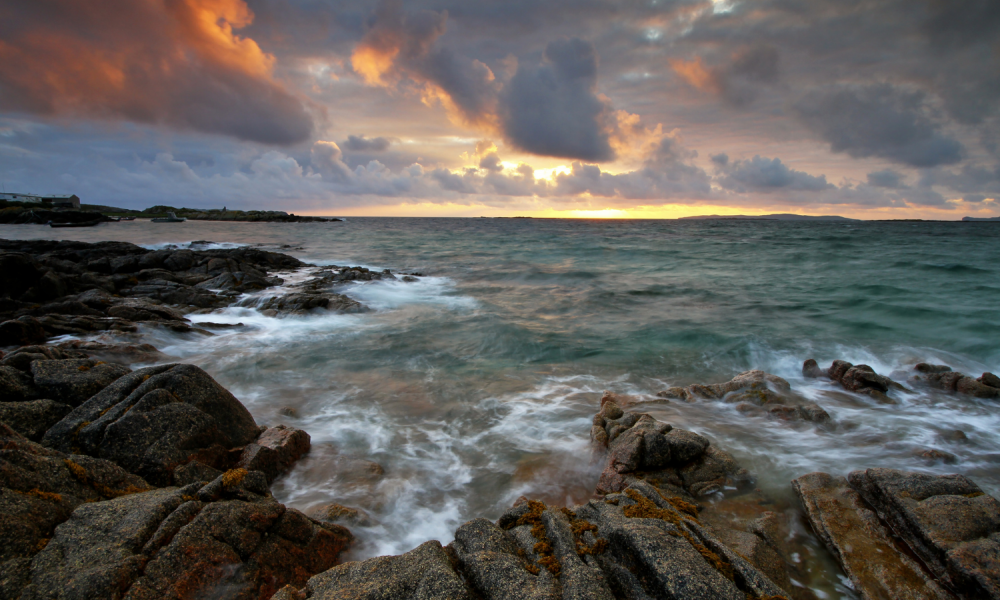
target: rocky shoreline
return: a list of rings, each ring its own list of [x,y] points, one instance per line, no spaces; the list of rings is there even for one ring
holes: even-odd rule
[[[760,371],[747,371],[727,382],[667,389],[651,399],[605,393],[591,428],[593,459],[604,466],[590,502],[563,508],[522,497],[496,521],[479,518],[460,525],[448,546],[431,540],[402,555],[341,563],[354,537],[346,525],[365,519],[359,510],[332,504],[306,515],[274,500],[269,485],[311,449],[309,433],[284,426],[260,427],[240,401],[196,365],[173,364],[139,337],[144,328],[166,327],[183,335],[210,336],[212,327],[193,324],[186,316],[240,303],[275,315],[311,311],[362,311],[367,309],[341,293],[352,280],[397,279],[397,275],[355,267],[316,267],[262,248],[150,250],[130,244],[0,240],[0,445],[0,590],[0,598],[210,598],[283,599],[383,598],[814,599],[802,546],[803,524],[776,509],[776,502],[754,486],[755,475],[706,438],[634,410],[645,402],[726,402],[743,412],[832,430],[838,425],[823,408],[795,391],[785,379]],[[832,554],[861,598],[1000,598],[1000,504],[965,476],[910,473],[873,467],[840,477],[822,473],[804,474],[791,482],[811,530]],[[974,379],[942,365],[919,364],[906,382],[896,382],[866,366],[837,361],[826,369],[807,359],[802,374],[822,378],[880,403],[893,403],[919,385],[982,398],[1000,398],[1000,380],[988,373]],[[108,341],[50,341],[53,336],[110,332]],[[278,289],[293,272],[298,283]]]

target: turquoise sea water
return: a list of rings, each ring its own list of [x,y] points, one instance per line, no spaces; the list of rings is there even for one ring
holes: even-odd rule
[[[971,476],[990,493],[1000,493],[1000,416],[995,402],[926,391],[900,397],[897,405],[885,406],[800,375],[802,360],[815,357],[824,367],[837,358],[866,364],[905,383],[916,361],[941,362],[973,376],[1000,369],[1000,225],[993,223],[800,223],[753,221],[615,221],[511,219],[355,219],[333,224],[121,223],[70,231],[34,226],[0,226],[0,237],[131,241],[151,248],[206,239],[218,244],[263,244],[316,264],[358,265],[424,274],[418,283],[370,282],[340,289],[374,310],[366,314],[268,318],[251,309],[232,309],[191,319],[246,325],[208,338],[147,331],[148,340],[178,360],[200,365],[241,398],[261,424],[285,423],[310,431],[315,446],[311,456],[274,487],[277,498],[302,510],[331,500],[368,511],[372,526],[358,529],[357,557],[405,551],[432,537],[447,543],[455,526],[476,515],[494,518],[522,494],[557,503],[580,503],[591,494],[601,466],[589,463],[588,434],[603,389],[645,398],[669,386],[726,381],[741,371],[759,368],[781,376],[832,414],[835,426],[826,429],[740,414],[729,404],[664,402],[639,405],[638,410],[709,437],[756,475],[759,487],[796,512],[788,480],[816,469],[840,474],[873,465]],[[820,594],[851,596],[832,571],[812,582]],[[956,464],[929,464],[915,455],[932,447],[958,456]],[[353,459],[376,461],[386,470],[382,477],[369,476]],[[950,442],[945,434],[958,428],[969,442]],[[297,417],[281,416],[281,408],[294,408]]]

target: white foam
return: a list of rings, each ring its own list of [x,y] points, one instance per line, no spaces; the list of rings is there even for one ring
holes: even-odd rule
[[[446,277],[421,277],[413,282],[408,282],[389,280],[380,280],[358,284],[344,289],[344,294],[376,310],[393,310],[408,305],[439,305],[451,310],[459,310],[466,311],[473,310],[480,305],[473,297],[457,294],[454,281]]]

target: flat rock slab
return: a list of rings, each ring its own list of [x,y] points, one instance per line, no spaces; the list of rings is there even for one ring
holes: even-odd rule
[[[800,477],[792,481],[793,488],[801,500],[814,531],[835,556],[864,600],[946,600],[954,597],[940,586],[914,561],[899,551],[876,515],[850,486],[845,478],[817,472]]]
[[[453,569],[448,556],[438,541],[428,541],[409,552],[398,556],[386,556],[373,558],[363,561],[343,564],[311,578],[301,592],[287,586],[274,596],[272,600],[299,600],[306,598],[313,600],[469,600],[473,598]]]
[[[1000,502],[985,493],[971,480],[961,475],[937,476],[880,468],[851,472],[847,480],[906,543],[937,577],[961,595],[976,598],[1000,599]]]

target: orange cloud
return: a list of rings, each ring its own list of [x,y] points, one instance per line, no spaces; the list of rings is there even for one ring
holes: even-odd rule
[[[54,115],[118,118],[147,123],[161,123],[264,142],[285,144],[307,139],[312,130],[312,118],[301,101],[272,78],[275,57],[263,51],[254,40],[233,33],[253,22],[253,13],[243,0],[96,0],[82,4],[73,0],[40,0],[28,3],[4,3],[0,9],[0,21],[12,24],[0,42],[0,108]]]
[[[700,57],[690,61],[685,61],[677,59],[671,59],[669,63],[672,69],[683,79],[690,85],[701,91],[713,93],[720,93],[721,89],[716,74],[704,66]]]

